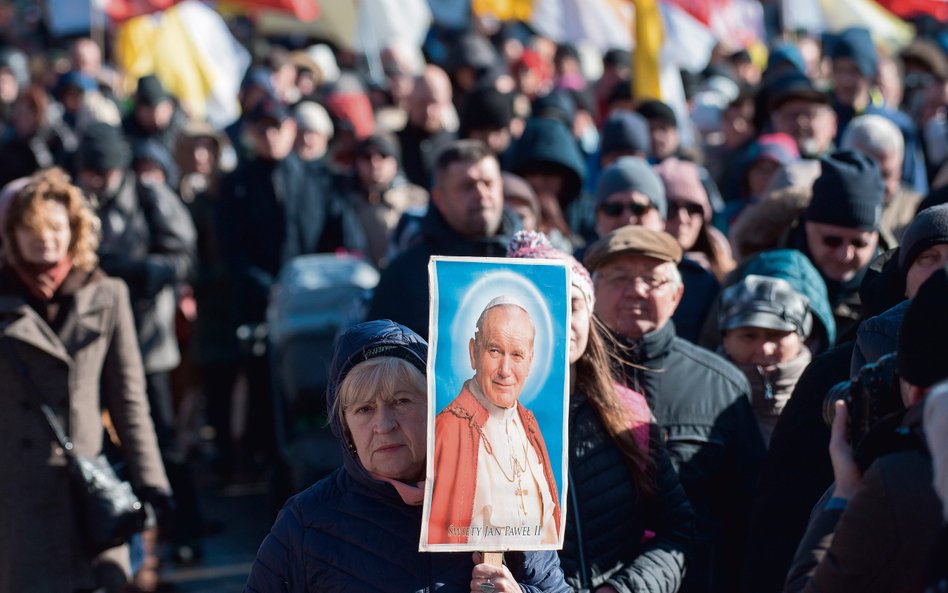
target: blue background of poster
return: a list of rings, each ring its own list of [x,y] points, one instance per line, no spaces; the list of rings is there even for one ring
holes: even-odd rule
[[[562,261],[541,264],[536,260],[512,260],[497,258],[474,261],[434,260],[432,264],[437,290],[437,312],[432,324],[430,355],[433,359],[435,391],[435,414],[457,397],[465,381],[473,376],[469,354],[469,341],[473,336],[477,318],[490,300],[500,295],[512,296],[521,302],[529,312],[536,328],[533,364],[518,401],[535,415],[547,447],[559,494],[563,492],[563,440],[566,410],[569,333],[568,325],[570,306],[568,269]]]

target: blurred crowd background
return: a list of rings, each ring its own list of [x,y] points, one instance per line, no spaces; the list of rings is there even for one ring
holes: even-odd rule
[[[686,291],[673,317],[678,337],[721,353],[721,290],[766,267],[801,267],[792,289],[805,296],[816,320],[804,336],[814,356],[855,337],[860,322],[897,304],[913,286],[907,271],[925,248],[948,241],[936,227],[905,234],[919,211],[948,201],[948,4],[935,0],[238,0],[213,2],[161,0],[0,0],[0,186],[58,166],[85,192],[102,222],[101,267],[130,286],[151,411],[176,504],[161,548],[144,537],[136,566],[142,574],[164,563],[201,563],[205,535],[223,527],[203,519],[201,489],[262,485],[268,512],[339,464],[338,446],[328,433],[322,397],[334,336],[360,319],[388,317],[427,335],[427,286],[423,269],[407,264],[424,244],[427,254],[502,255],[514,229],[542,230],[556,247],[581,259],[590,243],[624,225],[635,224],[672,234],[685,254],[680,266]],[[479,139],[495,154],[503,171],[504,216],[490,229],[467,229],[445,196],[464,196],[464,187],[436,187],[438,156],[459,139]],[[864,159],[819,166],[839,149],[856,150],[874,162],[885,188],[866,180]],[[782,248],[788,263],[761,263],[759,255]],[[905,236],[909,240],[908,264],[893,255]],[[777,414],[759,419],[767,443]],[[867,223],[864,209],[879,206],[882,216]],[[154,574],[136,581],[143,590],[155,587]],[[819,231],[803,231],[803,221],[821,221]]]

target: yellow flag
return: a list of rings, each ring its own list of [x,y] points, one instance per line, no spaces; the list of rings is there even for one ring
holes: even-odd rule
[[[634,28],[635,44],[633,55],[633,98],[638,99],[663,99],[660,81],[660,53],[663,41],[663,28],[659,0],[634,0],[635,10],[635,24]]]
[[[474,15],[479,16],[490,15],[502,21],[515,20],[526,22],[532,14],[533,0],[472,0],[471,8]]]

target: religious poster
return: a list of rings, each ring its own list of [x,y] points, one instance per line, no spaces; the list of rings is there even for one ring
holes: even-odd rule
[[[566,510],[569,365],[570,270],[562,260],[433,257],[429,263],[430,301],[427,468],[420,551],[489,551],[561,549]]]

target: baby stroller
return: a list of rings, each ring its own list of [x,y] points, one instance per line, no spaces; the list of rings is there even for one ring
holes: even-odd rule
[[[289,261],[282,269],[267,312],[267,333],[273,381],[274,416],[280,463],[273,485],[278,502],[307,487],[339,466],[342,461],[338,442],[329,429],[325,407],[325,395],[335,339],[338,334],[364,318],[371,293],[379,279],[379,273],[363,259],[351,255],[319,254],[300,256]]]

